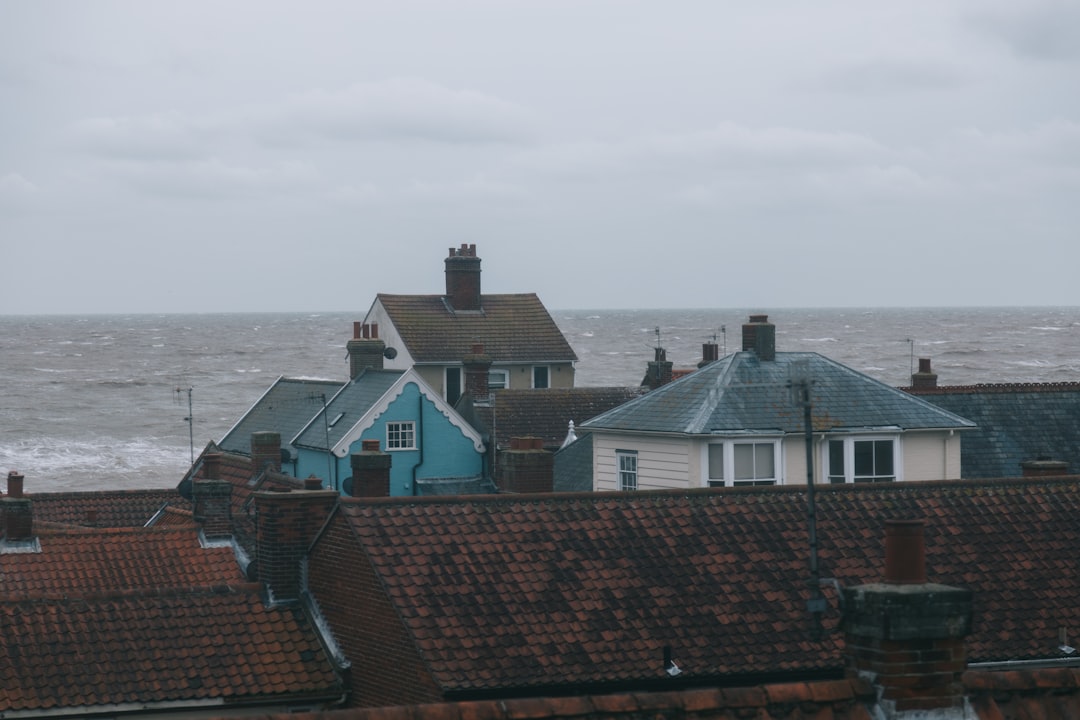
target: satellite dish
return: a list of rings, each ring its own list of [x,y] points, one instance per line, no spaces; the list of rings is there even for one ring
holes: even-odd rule
[[[396,358],[397,354],[397,350],[392,347],[386,347],[383,352],[384,357],[388,359],[392,359]]]

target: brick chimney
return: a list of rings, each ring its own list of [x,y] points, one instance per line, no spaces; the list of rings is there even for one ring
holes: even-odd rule
[[[940,717],[963,717],[964,696],[961,677],[966,665],[965,637],[970,633],[972,624],[972,593],[968,590],[926,582],[923,522],[918,520],[886,520],[886,557],[884,582],[843,589],[845,613],[840,625],[845,634],[845,661],[849,675],[865,677],[878,689],[882,706],[888,718],[925,717],[928,711],[936,711]]]
[[[256,564],[259,580],[267,585],[272,601],[277,602],[298,600],[302,589],[301,576],[302,562],[313,540],[337,502],[338,494],[335,490],[325,490],[305,482],[305,490],[277,492],[273,491],[259,491],[252,493],[255,505],[256,543]]]
[[[768,322],[768,315],[749,315],[749,322],[742,326],[742,351],[753,351],[761,361],[775,361],[775,326]]]
[[[4,497],[0,501],[3,513],[3,523],[2,527],[4,540],[10,542],[25,542],[34,539],[32,503],[30,499],[24,496],[24,476],[16,471],[10,471],[7,477],[7,487],[8,495]]]
[[[654,389],[671,382],[673,375],[673,363],[667,360],[666,355],[666,349],[658,347],[654,349],[654,360],[649,362],[647,366],[647,371],[642,383],[642,385]]]
[[[449,248],[449,256],[445,259],[446,301],[454,311],[481,311],[481,261],[476,254],[476,244],[462,244],[459,249]]]
[[[383,361],[386,348],[385,342],[378,338],[378,323],[353,322],[353,338],[347,342],[346,347],[349,359],[350,371],[350,379],[354,379],[367,368],[379,370],[383,369],[384,365]]]
[[[390,475],[392,460],[392,456],[380,450],[379,440],[362,440],[360,453],[351,453],[350,462],[352,470],[352,485],[350,493],[352,497],[390,497]]]
[[[265,470],[280,472],[281,462],[281,440],[280,433],[269,431],[258,431],[251,434],[251,446],[252,476],[257,477]]]
[[[192,494],[194,519],[206,540],[223,540],[232,537],[231,497],[232,486],[228,481],[215,478],[194,478],[192,485]],[[208,456],[204,460],[204,470],[207,466],[205,461],[212,457],[216,460],[220,460],[220,456]]]
[[[510,448],[500,453],[496,481],[499,491],[507,493],[544,493],[553,491],[553,453],[543,448],[543,439],[536,437],[513,437],[510,442]]]
[[[719,359],[719,347],[717,343],[713,342],[708,342],[702,344],[702,359],[698,364],[698,368],[703,367]]]
[[[912,389],[929,389],[937,387],[937,383],[938,375],[931,370],[931,362],[930,358],[919,358],[919,370],[911,375],[911,385]]]
[[[487,402],[490,398],[489,381],[489,374],[492,363],[491,358],[485,353],[483,343],[474,343],[471,347],[470,352],[463,359],[465,386],[465,393],[473,398],[474,402],[481,403]]]

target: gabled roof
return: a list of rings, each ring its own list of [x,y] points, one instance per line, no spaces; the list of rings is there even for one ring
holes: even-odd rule
[[[842,665],[836,593],[828,589],[824,640],[809,639],[806,488],[780,487],[478,498],[342,501],[338,511],[374,568],[376,578],[443,692],[662,679],[661,650],[668,645],[687,679],[735,678],[762,673],[840,672]],[[1037,480],[896,483],[885,486],[821,485],[816,496],[821,573],[848,588],[882,579],[885,519],[925,518],[927,573],[935,582],[973,590],[976,622],[967,643],[971,662],[1059,657],[1059,628],[1080,626],[1080,524],[1080,477]]]
[[[344,383],[340,381],[282,377],[278,378],[226,434],[218,444],[219,448],[226,451],[247,455],[251,454],[251,437],[254,432],[271,431],[280,433],[283,449],[292,451],[289,443],[322,409],[324,397],[329,399],[343,387]]]
[[[576,425],[648,392],[648,388],[631,386],[627,387],[591,387],[528,389],[502,389],[492,392],[490,404],[475,406],[474,411],[480,421],[494,434],[500,448],[508,446],[511,438],[528,436],[541,438],[547,448],[559,448],[567,437],[569,421]]]
[[[329,448],[334,448],[356,423],[360,421],[387,393],[403,375],[405,371],[367,368],[327,399],[325,415],[321,406],[307,420],[291,441],[295,446],[326,450],[329,437]]]
[[[0,656],[14,660],[0,663],[0,712],[6,717],[36,715],[69,707],[107,713],[155,707],[174,709],[188,705],[204,711],[214,706],[256,701],[279,702],[340,695],[342,691],[330,661],[304,615],[288,607],[268,608],[259,597],[260,585],[235,585],[210,588],[101,595],[0,603]]]
[[[483,451],[482,438],[458,413],[413,370],[379,370],[367,368],[342,388],[327,404],[325,415],[320,411],[293,441],[294,446],[326,451],[329,440],[329,449],[336,457],[346,457],[350,448],[404,390],[408,384],[415,384],[420,394],[434,404],[446,418],[472,440],[478,453]]]
[[[1038,460],[1054,460],[1066,462],[1071,473],[1080,470],[1080,383],[941,386],[930,389],[906,389],[911,393],[939,407],[974,421],[979,428],[964,435],[961,462],[961,476],[965,478],[1015,477],[1021,474],[1021,463]]]
[[[382,305],[415,363],[460,363],[475,343],[483,344],[485,353],[496,363],[576,362],[576,355],[536,294],[485,294],[481,296],[481,311],[453,311],[441,295],[396,295],[379,293],[375,302]]]
[[[804,352],[777,352],[773,361],[761,361],[756,353],[744,351],[731,354],[705,366],[697,371],[584,423],[583,428],[686,434],[711,434],[746,431],[793,433],[803,432],[803,409],[794,402],[788,385],[793,373],[804,372],[812,381],[813,418],[815,431],[868,428],[897,427],[903,429],[962,429],[974,427],[974,423],[896,389],[816,353]]]

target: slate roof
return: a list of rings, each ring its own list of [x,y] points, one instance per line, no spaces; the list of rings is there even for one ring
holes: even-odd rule
[[[591,433],[585,433],[569,445],[556,451],[553,460],[553,491],[558,492],[589,492],[593,490],[593,437]]]
[[[337,393],[328,398],[324,423],[322,407],[309,416],[308,420],[291,441],[295,446],[323,450],[327,450],[327,438],[329,434],[329,449],[338,444],[345,436],[391,388],[403,375],[405,371],[368,368],[339,389]]]
[[[164,506],[170,504],[187,504],[176,489],[154,489],[150,490],[120,490],[108,491],[40,493],[28,494],[33,502],[35,522],[91,527],[142,527]]]
[[[415,363],[459,363],[470,351],[474,343],[482,343],[486,354],[495,362],[525,363],[572,362],[578,360],[576,355],[536,294],[485,294],[481,296],[481,311],[453,311],[441,295],[396,295],[379,293],[376,300],[385,310]]]
[[[506,448],[514,437],[540,437],[548,449],[558,449],[567,437],[569,421],[578,424],[647,393],[647,388],[631,386],[627,387],[588,387],[533,389],[505,389],[493,391],[490,405],[473,408],[477,418],[489,431],[493,429],[499,448]]]
[[[761,361],[756,353],[743,351],[728,355],[683,378],[666,385],[584,423],[583,428],[689,434],[735,433],[749,431],[795,433],[803,431],[803,409],[794,403],[788,385],[793,372],[802,366],[812,382],[813,418],[815,431],[877,427],[899,427],[903,429],[965,429],[975,426],[972,422],[887,385],[816,353],[804,352],[777,352],[774,361]]]
[[[251,456],[251,437],[254,432],[271,431],[280,434],[283,449],[294,452],[290,442],[322,409],[322,395],[328,399],[340,390],[345,383],[338,381],[279,377],[227,433],[217,445],[222,450]]]
[[[662,678],[661,648],[669,645],[685,679],[736,679],[749,675],[841,671],[841,633],[813,642],[809,635],[805,488],[780,487],[478,498],[342,501],[339,508],[438,685],[446,692],[645,681]],[[1058,657],[1059,627],[1080,627],[1080,477],[1035,480],[896,483],[888,486],[820,486],[817,493],[819,556],[823,575],[849,587],[882,579],[885,519],[924,518],[928,575],[935,582],[973,590],[975,629],[967,641],[971,662]],[[826,631],[835,629],[838,617],[836,593],[827,589]]]
[[[964,435],[961,462],[961,476],[965,478],[1015,477],[1020,475],[1022,462],[1037,460],[1055,460],[1067,462],[1070,472],[1080,471],[1080,383],[1057,383],[1053,384],[993,384],[962,386],[941,386],[931,389],[905,389],[923,400],[974,421],[978,428]]]

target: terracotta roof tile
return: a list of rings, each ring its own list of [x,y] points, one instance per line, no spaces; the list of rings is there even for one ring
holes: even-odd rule
[[[662,650],[668,645],[685,678],[737,677],[751,673],[839,671],[841,635],[832,631],[820,642],[809,638],[805,487],[775,487],[720,490],[440,499],[342,501],[341,511],[438,682],[446,690],[663,679]],[[927,567],[933,581],[974,590],[976,622],[968,644],[971,661],[1057,657],[1059,627],[1080,627],[1080,574],[1075,559],[1080,553],[1080,478],[988,483],[899,483],[886,486],[821,486],[817,491],[821,573],[848,587],[882,579],[885,519],[926,517]],[[839,613],[836,591],[826,588],[825,630],[835,630]]]
[[[185,504],[184,500],[176,489],[155,489],[151,490],[134,490],[40,493],[27,494],[33,501],[35,521],[86,527],[142,527],[166,504]]]

